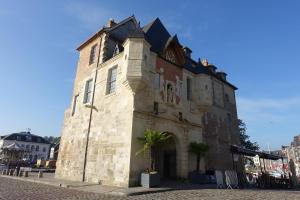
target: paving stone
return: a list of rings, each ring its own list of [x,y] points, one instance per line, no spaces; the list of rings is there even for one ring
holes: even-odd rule
[[[115,196],[86,192],[70,189],[57,187],[12,179],[0,177],[0,200],[49,200],[47,199],[56,200],[119,200],[123,199],[128,200],[173,200],[177,199],[180,200],[184,199],[195,200],[241,200],[239,199],[248,200],[284,200],[282,199],[293,200],[300,200],[300,191],[284,190],[236,190],[214,189],[198,189],[185,187],[181,189],[170,191],[161,192],[127,197]]]

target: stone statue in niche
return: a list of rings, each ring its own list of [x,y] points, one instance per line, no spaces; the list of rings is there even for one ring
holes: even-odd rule
[[[171,84],[168,84],[167,87],[167,101],[168,103],[172,103],[173,101],[173,88]]]

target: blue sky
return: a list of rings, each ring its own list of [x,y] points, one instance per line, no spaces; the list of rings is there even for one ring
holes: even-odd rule
[[[60,135],[64,111],[70,102],[78,55],[75,49],[79,44],[105,24],[110,17],[118,21],[133,14],[144,25],[158,16],[172,34],[177,33],[181,43],[190,47],[193,51],[193,58],[206,58],[220,69],[228,73],[228,79],[239,88],[237,92],[238,111],[239,117],[246,122],[251,139],[258,142],[262,148],[266,149],[268,144],[273,149],[279,148],[283,144],[288,144],[292,139],[294,135],[300,134],[300,75],[300,5],[299,1],[254,0],[242,1],[236,0],[218,1],[212,0],[202,1],[141,1],[133,0],[126,3],[122,1],[41,1],[37,0],[17,1],[8,1],[0,0],[0,89],[1,93],[0,106],[0,134],[25,130],[30,127],[33,133],[44,135]]]

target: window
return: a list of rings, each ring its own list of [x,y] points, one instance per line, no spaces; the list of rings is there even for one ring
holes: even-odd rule
[[[96,51],[97,45],[95,45],[91,47],[90,56],[89,63],[90,65],[94,63],[96,59]]]
[[[160,74],[158,73],[156,73],[154,78],[156,79],[154,81],[155,89],[160,89]]]
[[[229,113],[227,113],[227,119],[229,124],[231,124],[232,120],[231,114]]]
[[[44,146],[43,148],[43,152],[46,152],[46,148]]]
[[[72,116],[75,114],[76,110],[76,109],[78,98],[79,95],[78,95],[74,96],[72,111]]]
[[[183,121],[183,117],[182,112],[177,113],[179,114],[178,117],[179,121]]]
[[[91,101],[92,95],[92,79],[91,79],[87,81],[86,82],[84,96],[84,103],[89,103]]]
[[[114,57],[116,55],[119,54],[120,51],[119,48],[118,44],[116,44],[113,54]]]
[[[171,84],[168,84],[167,87],[167,102],[172,103],[173,101],[173,88]]]
[[[31,147],[31,151],[34,151],[35,148],[33,144]]]
[[[187,100],[191,100],[191,95],[192,97],[191,91],[192,93],[191,83],[191,79],[189,78],[187,78],[186,82],[187,80]]]
[[[116,84],[117,68],[118,67],[114,67],[110,69],[109,72],[108,85],[107,90],[107,94],[109,94],[115,92]]]
[[[29,150],[30,148],[30,146],[28,145],[26,145],[26,150]]]
[[[227,94],[225,94],[225,98],[226,102],[229,102],[229,95]]]
[[[154,108],[153,106],[154,111],[153,109],[155,115],[158,115],[158,106],[159,106],[158,102],[154,102]]]
[[[26,137],[26,141],[31,141],[32,137],[31,139],[31,136],[27,135]]]
[[[36,146],[36,151],[39,151],[39,145]]]

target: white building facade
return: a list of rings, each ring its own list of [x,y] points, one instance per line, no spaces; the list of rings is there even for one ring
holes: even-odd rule
[[[33,162],[39,159],[44,160],[48,158],[49,153],[50,143],[42,137],[40,136],[34,135],[29,132],[20,132],[18,133],[14,133],[2,136],[1,135],[0,142],[0,150],[5,147],[14,143],[15,143],[26,150],[27,151],[24,155],[23,160],[27,160],[28,161]]]

